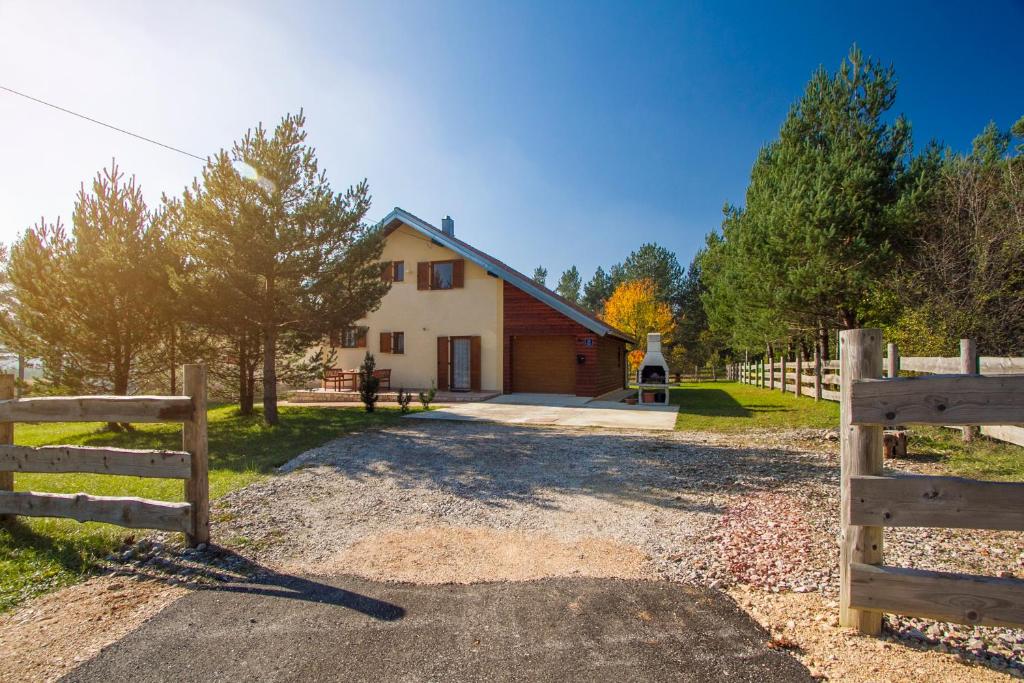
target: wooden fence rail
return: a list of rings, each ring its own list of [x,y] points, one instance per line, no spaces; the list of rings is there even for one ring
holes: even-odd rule
[[[886,477],[882,470],[882,430],[887,425],[913,423],[943,425],[951,421],[967,425],[1024,424],[1024,375],[982,376],[969,374],[882,379],[882,344],[881,329],[847,330],[840,333],[841,377],[840,423],[841,467],[840,623],[870,634],[880,634],[882,611],[886,611],[975,625],[1024,626],[1024,580],[978,576],[883,566],[883,527],[939,527],[1024,530],[1024,484],[967,480],[949,477],[917,476]]]
[[[840,401],[841,370],[839,360],[822,360],[816,355],[814,362],[808,362],[797,354],[794,365],[771,357],[764,361],[737,363],[729,370],[730,377],[742,383],[812,397],[816,400]],[[889,343],[884,361],[885,377],[899,377],[901,372],[938,375],[1003,376],[1024,372],[1024,358],[977,356],[974,340],[965,339],[960,341],[961,351],[959,357],[901,357],[896,344]],[[980,433],[995,439],[1024,446],[1024,428],[1005,423],[991,422],[997,417],[993,411],[988,411],[990,421],[981,426]],[[963,431],[964,441],[970,441],[978,430],[974,425],[963,425],[956,416],[965,410],[965,406],[950,406],[943,426],[957,425]],[[907,385],[906,391],[914,391],[918,385]],[[961,400],[968,400],[967,395],[961,390]]]
[[[183,371],[184,396],[106,396],[15,398],[13,375],[0,375],[0,520],[16,515],[71,518],[81,522],[94,521],[134,528],[148,528],[183,532],[190,546],[209,542],[209,500],[206,395],[206,371],[203,365],[185,365]],[[65,421],[132,422],[169,422],[183,424],[183,447],[181,451],[67,446],[30,447],[13,445],[14,422],[61,422]],[[60,494],[13,491],[14,473],[63,473],[74,472],[180,479],[184,480],[185,502],[177,503],[129,497],[102,497],[83,494]]]

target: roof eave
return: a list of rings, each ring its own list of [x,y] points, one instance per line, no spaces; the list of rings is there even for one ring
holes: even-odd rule
[[[395,207],[380,223],[385,227],[397,220],[418,230],[445,247],[453,251],[484,269],[489,273],[511,283],[515,286],[547,304],[564,315],[600,336],[611,336],[632,344],[637,341],[613,328],[588,317],[567,304],[553,297],[535,283],[519,274],[495,263],[486,261],[473,252],[464,248],[460,242],[451,238],[438,229],[399,207]]]

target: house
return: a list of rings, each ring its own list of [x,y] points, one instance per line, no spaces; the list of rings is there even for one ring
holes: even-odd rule
[[[385,238],[382,270],[391,287],[378,308],[350,329],[340,331],[330,340],[336,351],[335,368],[358,368],[367,350],[375,355],[377,367],[391,370],[391,388],[426,388],[433,384],[440,390],[463,391],[548,393],[597,396],[626,386],[626,344],[635,340],[499,261],[454,236],[454,221],[446,216],[440,229],[397,207],[382,222]]]

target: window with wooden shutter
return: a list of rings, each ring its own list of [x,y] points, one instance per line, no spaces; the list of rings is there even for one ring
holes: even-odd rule
[[[403,282],[405,269],[404,268],[404,261],[393,261],[392,280],[395,282]]]
[[[365,328],[355,328],[357,331],[356,348],[366,348],[367,344],[367,336],[368,330]]]
[[[392,353],[397,354],[404,354],[404,332],[393,332],[391,336],[391,345]]]
[[[417,265],[417,290],[426,290],[430,289],[431,279],[431,266],[430,262],[419,262]]]
[[[393,282],[393,269],[394,267],[392,262],[388,261],[382,263],[381,272],[381,277],[382,281],[387,282]]]
[[[392,349],[392,334],[389,332],[381,332],[379,336],[380,346],[380,353],[391,353]]]
[[[481,391],[481,336],[472,336],[470,339],[470,389],[473,391]]]
[[[465,264],[464,260],[457,260],[453,262],[453,267],[452,288],[464,288],[464,280]]]
[[[438,390],[448,390],[449,386],[449,346],[450,348],[449,337],[437,337],[437,386]]]

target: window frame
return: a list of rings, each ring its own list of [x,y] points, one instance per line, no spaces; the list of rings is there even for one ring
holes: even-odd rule
[[[456,289],[455,284],[455,264],[458,259],[449,259],[451,260],[430,261],[430,289],[441,291]],[[434,286],[437,282],[435,275],[435,269],[439,266],[444,266],[446,265],[450,268],[449,283],[447,287]]]
[[[404,355],[405,347],[404,341],[405,343],[404,331],[391,332],[391,354]]]
[[[351,326],[341,330],[338,335],[338,348],[351,349],[365,347],[368,328],[357,326]]]
[[[392,261],[392,279],[391,277],[392,282],[405,282],[405,269],[404,260],[398,260],[396,261]]]

